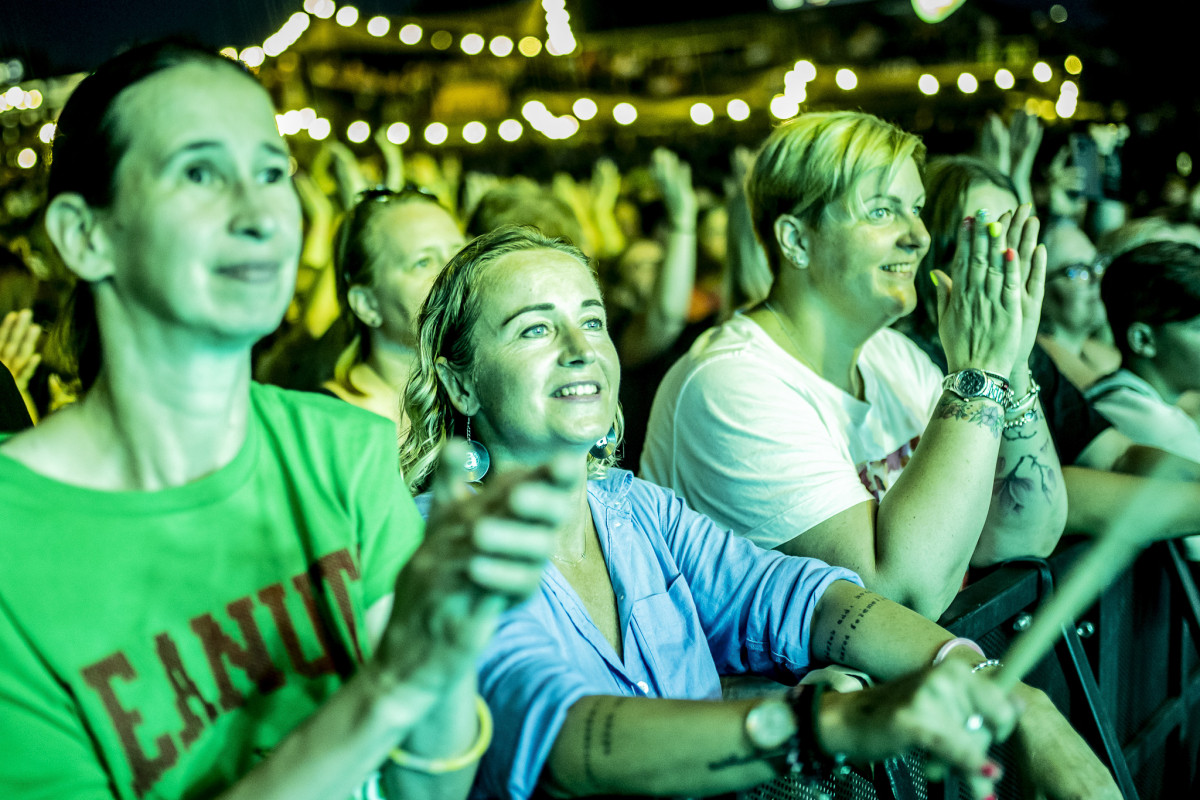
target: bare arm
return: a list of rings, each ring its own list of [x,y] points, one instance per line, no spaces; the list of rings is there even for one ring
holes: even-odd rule
[[[619,343],[622,363],[628,366],[644,363],[667,351],[678,338],[686,324],[695,279],[697,258],[697,202],[692,185],[690,166],[668,150],[660,148],[653,153],[652,171],[661,191],[667,210],[669,229],[664,262],[656,278],[649,306],[634,316]]]
[[[476,734],[474,706],[474,662],[494,628],[497,615],[535,589],[554,540],[554,531],[570,507],[571,473],[564,465],[529,476],[507,476],[476,496],[468,496],[450,464],[461,463],[462,445],[447,448],[434,486],[435,498],[427,539],[400,573],[386,626],[374,655],[321,709],[281,742],[268,758],[220,797],[224,800],[279,798],[298,800],[349,796],[397,745],[418,755],[452,757],[465,751]],[[475,765],[437,776],[399,768],[390,769],[389,784],[406,796],[458,798],[467,794]]]
[[[1070,500],[1067,527],[1069,531],[1098,536],[1131,519],[1139,520],[1136,530],[1146,544],[1157,540],[1173,538],[1200,532],[1200,485],[1195,482],[1142,477],[1076,467],[1068,467],[1063,470],[1066,488]]]
[[[964,400],[946,391],[908,464],[878,506],[872,501],[860,503],[824,521],[776,549],[791,554],[818,558],[856,571],[868,588],[933,620],[946,610],[962,583],[987,515],[1003,413],[999,405],[987,399]]]

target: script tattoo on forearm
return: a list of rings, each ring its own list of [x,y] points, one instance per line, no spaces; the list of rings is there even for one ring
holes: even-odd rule
[[[583,763],[585,778],[592,787],[600,786],[593,757],[597,746],[604,757],[612,757],[614,750],[614,737],[613,732],[615,721],[624,698],[616,697],[601,697],[596,699],[589,709],[585,721],[583,737]]]
[[[943,397],[939,402],[935,410],[934,417],[940,419],[953,419],[968,422],[989,431],[995,439],[1000,437],[1004,420],[1002,409],[994,403],[966,401],[960,398]]]
[[[838,663],[845,663],[849,642],[852,634],[862,623],[869,612],[880,602],[881,598],[868,591],[863,591],[855,596],[853,602],[844,609],[830,632],[825,645],[823,655],[826,660]],[[867,597],[871,598],[866,604],[858,608],[858,602]],[[849,624],[843,627],[849,618]]]

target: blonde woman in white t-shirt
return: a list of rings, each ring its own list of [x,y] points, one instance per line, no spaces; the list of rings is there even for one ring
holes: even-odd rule
[[[766,546],[848,567],[860,574],[868,587],[935,619],[948,607],[970,566],[986,566],[1016,555],[1049,555],[1063,530],[1066,509],[1060,467],[1026,367],[1038,326],[1046,264],[1044,248],[1036,246],[1038,222],[1027,204],[1013,214],[989,215],[984,207],[961,223],[958,261],[939,275],[940,333],[951,371],[944,387],[928,359],[888,326],[914,309],[914,274],[931,241],[922,220],[924,148],[918,138],[865,113],[810,113],[775,130],[758,153],[746,184],[753,225],[767,255],[773,284],[763,302],[706,335],[666,377],[655,401],[642,467],[647,478],[672,487],[699,509]]]

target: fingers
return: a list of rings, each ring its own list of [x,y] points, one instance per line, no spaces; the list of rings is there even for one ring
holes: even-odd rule
[[[1002,288],[1007,286],[1008,262],[1006,258],[1006,247],[1007,233],[1012,216],[1008,212],[998,219],[988,223],[986,231],[986,265],[985,290],[988,297],[993,298],[1000,297]]]
[[[467,459],[469,448],[465,441],[457,437],[447,441],[441,453],[431,486],[433,497],[432,509],[438,509],[447,504],[470,497],[470,491],[465,484],[463,465]]]
[[[953,281],[944,271],[935,269],[931,271],[931,280],[935,286],[938,317],[939,321],[946,318],[946,311],[953,286]]]

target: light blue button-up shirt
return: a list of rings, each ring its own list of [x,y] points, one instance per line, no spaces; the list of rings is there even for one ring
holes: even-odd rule
[[[724,530],[665,489],[614,469],[603,479],[588,483],[589,503],[616,597],[624,651],[621,659],[594,623],[573,588],[553,565],[548,568],[539,589],[529,601],[505,614],[480,663],[480,686],[496,720],[493,741],[480,766],[472,797],[528,798],[533,794],[544,764],[570,707],[582,697],[596,695],[643,696],[679,699],[720,699],[719,675],[753,673],[793,680],[806,672],[810,664],[809,628],[816,603],[834,580],[862,581],[848,570],[763,549]]]

